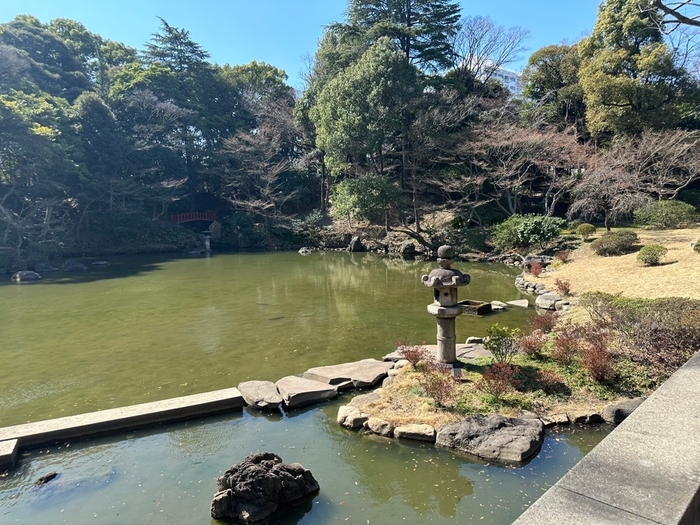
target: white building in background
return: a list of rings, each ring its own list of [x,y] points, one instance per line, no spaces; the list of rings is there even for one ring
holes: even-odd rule
[[[521,74],[515,71],[501,67],[500,67],[491,75],[491,79],[496,80],[499,82],[511,92],[512,97],[517,98],[522,98],[523,94],[523,89],[521,81]]]

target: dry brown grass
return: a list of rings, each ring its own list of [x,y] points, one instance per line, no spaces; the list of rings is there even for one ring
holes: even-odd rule
[[[693,299],[700,299],[700,255],[691,248],[690,243],[700,240],[700,228],[658,231],[637,230],[641,244],[659,243],[666,247],[668,251],[660,266],[644,267],[637,262],[637,252],[621,256],[603,257],[596,255],[590,247],[590,242],[585,243],[578,249],[572,252],[569,262],[558,266],[552,271],[545,272],[537,278],[527,274],[527,279],[543,283],[550,289],[556,289],[553,282],[556,278],[569,281],[573,295],[578,295],[588,292],[599,291],[631,297],[649,298],[670,297],[685,297]]]

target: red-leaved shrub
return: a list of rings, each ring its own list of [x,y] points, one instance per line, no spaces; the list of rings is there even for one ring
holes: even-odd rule
[[[433,359],[429,359],[423,369],[418,376],[418,383],[425,392],[435,402],[435,408],[444,407],[453,398],[458,381],[453,376],[451,366]]]
[[[477,384],[477,388],[486,393],[498,398],[520,386],[520,382],[515,378],[519,371],[518,367],[503,362],[499,362],[485,368],[482,379]]]
[[[564,263],[565,263],[569,260],[570,256],[570,251],[566,250],[560,250],[555,253],[555,258]]]
[[[569,281],[556,278],[554,282],[554,285],[559,294],[563,296],[568,296],[571,292],[571,286]]]
[[[397,343],[397,351],[404,359],[408,360],[415,369],[418,362],[423,361],[430,358],[430,353],[423,345],[414,345]]]
[[[521,352],[532,357],[536,357],[540,355],[544,345],[548,338],[542,330],[536,329],[531,332],[530,334],[521,336],[516,339],[516,345]]]
[[[530,272],[533,276],[538,277],[542,272],[544,268],[541,263],[537,261],[533,261],[530,265]]]
[[[553,340],[552,349],[552,357],[559,365],[566,366],[572,363],[579,351],[580,346],[579,339],[579,335],[575,329],[568,328],[555,335]]]
[[[556,325],[558,320],[558,315],[556,312],[548,310],[541,314],[533,313],[530,316],[528,323],[532,330],[539,330],[544,333],[548,333],[552,331]]]
[[[581,350],[581,364],[590,374],[593,379],[599,382],[609,378],[612,372],[612,360],[610,355],[606,350],[596,346],[589,346]]]

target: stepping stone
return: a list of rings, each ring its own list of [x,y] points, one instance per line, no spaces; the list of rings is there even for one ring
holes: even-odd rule
[[[457,345],[456,352],[458,358],[469,359],[474,359],[482,357],[492,357],[492,353],[484,348],[483,344],[477,343],[467,345]]]
[[[506,304],[519,307],[528,308],[529,306],[529,301],[526,299],[519,299],[521,300],[517,300],[507,301]]]
[[[432,426],[425,424],[409,424],[407,425],[399,426],[394,429],[394,437],[398,438],[409,439],[424,441],[435,442],[435,430]]]
[[[302,378],[295,376],[288,376],[277,381],[276,385],[278,390],[282,397],[285,404],[288,408],[296,408],[337,397],[338,392],[336,387],[317,381]]]
[[[336,386],[340,390],[371,387],[387,376],[388,370],[393,368],[393,363],[371,359],[366,359],[360,361],[336,365],[311,368],[303,374],[303,378]]]
[[[269,381],[258,381],[256,380],[243,382],[238,385],[238,389],[248,406],[255,409],[266,410],[275,410],[284,401],[275,384]]]

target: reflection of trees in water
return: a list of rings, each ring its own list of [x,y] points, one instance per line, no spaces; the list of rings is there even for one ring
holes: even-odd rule
[[[397,498],[420,514],[436,512],[445,517],[452,518],[456,516],[456,509],[462,498],[473,494],[472,482],[460,473],[461,460],[455,458],[449,453],[434,448],[432,444],[424,444],[409,442],[400,442],[372,435],[361,436],[344,433],[330,433],[333,440],[342,441],[340,456],[356,474],[359,488],[377,503],[381,504]]]

